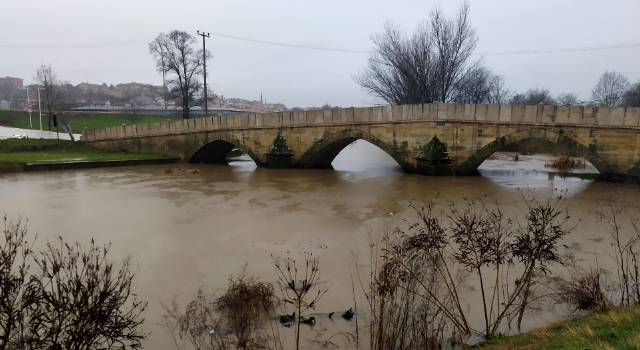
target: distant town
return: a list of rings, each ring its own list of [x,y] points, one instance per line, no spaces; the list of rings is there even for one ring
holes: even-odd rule
[[[183,107],[174,99],[164,99],[166,87],[135,82],[123,83],[115,85],[99,84],[84,82],[74,86],[66,81],[64,85],[64,96],[62,100],[66,109],[90,109],[98,107],[114,108],[134,105],[147,109],[156,109],[179,110]],[[25,86],[22,78],[5,76],[0,78],[0,109],[26,109],[30,106],[36,110],[38,102],[37,88],[35,84]],[[260,95],[259,99],[229,98],[222,95],[213,94],[209,99],[207,106],[210,109],[234,109],[259,113],[266,112],[326,108],[331,106],[302,108],[296,107],[290,109],[282,103],[275,103],[269,102]],[[196,106],[195,109],[200,109],[205,106]]]

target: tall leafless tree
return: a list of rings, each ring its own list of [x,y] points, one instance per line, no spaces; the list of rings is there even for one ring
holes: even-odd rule
[[[612,107],[621,105],[625,93],[629,86],[628,79],[623,75],[614,71],[606,71],[600,78],[592,91],[592,95],[591,96],[595,103],[599,105]]]
[[[54,106],[58,104],[62,101],[64,90],[64,83],[58,79],[56,72],[52,69],[51,64],[46,65],[43,63],[38,70],[35,79],[38,83],[38,88],[42,88],[41,96],[41,100],[45,107],[48,113],[48,129],[52,131],[52,118]]]
[[[199,97],[202,86],[200,79],[203,75],[203,67],[204,61],[202,49],[198,50],[194,48],[196,41],[195,37],[184,31],[175,30],[167,34],[162,33],[153,41],[149,45],[149,51],[156,60],[156,65],[159,72],[164,72],[169,75],[166,83],[169,88],[169,95],[180,100],[183,110],[183,119],[189,119],[189,109],[194,106],[200,104],[195,100]],[[207,49],[206,56],[207,60],[210,56],[210,53]]]
[[[453,99],[454,93],[469,72],[475,69],[479,62],[472,62],[470,58],[477,42],[475,32],[468,21],[469,7],[466,2],[460,9],[454,19],[447,19],[439,8],[431,12],[429,21],[420,26],[411,37],[407,37],[399,28],[389,22],[385,24],[383,32],[372,36],[375,48],[364,71],[355,77],[355,81],[372,95],[389,104],[431,103],[435,101],[446,102]]]

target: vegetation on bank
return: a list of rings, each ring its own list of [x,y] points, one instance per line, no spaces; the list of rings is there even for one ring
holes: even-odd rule
[[[151,159],[166,158],[166,156],[157,154],[142,154],[99,150],[84,143],[65,140],[51,139],[4,139],[0,141],[0,163],[34,163],[58,161],[72,161],[76,160],[87,161],[110,160]]]
[[[151,115],[136,113],[137,114],[117,113],[81,112],[74,112],[62,111],[57,113],[59,120],[63,119],[67,119],[72,128],[72,133],[81,133],[84,128],[100,128],[125,124],[139,124],[159,122],[169,119],[174,120],[180,120],[182,115]],[[37,111],[33,112],[31,116],[33,127],[30,127],[29,120],[29,116],[26,111],[6,110],[0,110],[0,126],[38,130],[40,129],[39,116]],[[46,123],[46,118],[43,117],[43,130],[48,130]]]
[[[500,339],[491,340],[479,345],[479,348],[490,350],[513,349],[574,349],[578,350],[587,349],[640,349],[640,306],[617,308],[555,323],[548,327],[530,332]]]

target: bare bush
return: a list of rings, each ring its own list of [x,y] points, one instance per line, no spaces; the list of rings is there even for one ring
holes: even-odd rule
[[[411,348],[405,344],[418,344],[427,349],[435,348],[448,338],[454,341],[463,341],[477,329],[469,320],[470,307],[468,299],[477,290],[484,317],[484,324],[479,332],[488,337],[496,333],[501,326],[515,321],[519,330],[523,317],[545,294],[535,292],[538,280],[549,273],[549,265],[563,262],[557,250],[559,242],[572,228],[568,224],[566,193],[560,192],[542,201],[533,193],[523,197],[527,203],[524,212],[526,221],[522,226],[504,215],[497,205],[487,205],[483,200],[469,201],[462,207],[455,203],[450,203],[447,210],[436,210],[435,200],[423,205],[410,203],[418,216],[418,220],[409,222],[407,227],[386,228],[385,233],[370,245],[372,258],[369,286],[365,288],[371,311],[371,349],[398,349]],[[478,280],[479,289],[472,288],[470,282]]]
[[[614,198],[609,198],[608,200],[600,202],[597,213],[597,217],[607,231],[611,239],[611,244],[613,248],[613,254],[610,254],[616,264],[616,288],[619,292],[619,297],[615,299],[622,306],[628,306],[640,303],[640,269],[639,260],[640,227],[637,222],[640,213],[637,208],[624,204],[618,204]]]
[[[40,293],[35,282],[29,274],[30,264],[32,260],[34,237],[33,241],[28,242],[28,232],[25,224],[20,220],[16,223],[9,222],[5,215],[4,220],[3,240],[0,244],[0,350],[9,349],[40,349],[41,343],[38,335],[40,312]]]
[[[585,311],[604,310],[610,308],[613,304],[607,296],[607,288],[603,278],[609,272],[603,269],[591,268],[587,270],[574,265],[571,271],[569,278],[555,277],[552,280],[556,288],[556,292],[554,296],[557,302],[567,304],[572,308],[572,312]]]
[[[421,296],[423,287],[429,288],[429,293],[439,295],[445,300],[446,296],[437,274],[432,269],[421,267],[421,261],[408,256],[389,252],[402,244],[402,237],[394,226],[387,223],[380,234],[369,233],[370,265],[368,280],[363,281],[362,276],[357,272],[369,306],[369,333],[370,349],[409,349],[413,348],[438,349],[446,334],[452,331],[442,310]],[[404,271],[404,266],[409,266],[415,278]],[[447,307],[452,307],[450,300],[446,300]],[[434,259],[433,263],[440,263]]]
[[[219,298],[214,303],[215,310],[219,313],[222,323],[226,329],[230,330],[235,338],[235,348],[240,349],[257,349],[264,348],[265,344],[268,340],[265,336],[255,331],[258,327],[258,321],[261,315],[265,315],[270,316],[275,298],[273,286],[269,283],[262,282],[258,282],[255,278],[246,276],[244,267],[241,273],[237,278],[230,277],[228,290]]]
[[[568,154],[564,153],[555,156],[551,162],[547,162],[544,166],[548,168],[553,168],[561,170],[580,169],[586,169],[586,160],[572,157]]]
[[[162,304],[165,313],[162,317],[161,324],[171,337],[174,347],[179,350],[187,349],[187,343],[197,350],[254,349],[282,349],[278,334],[269,335],[259,331],[258,322],[262,315],[273,316],[274,291],[271,284],[257,281],[254,277],[247,277],[245,271],[246,266],[237,277],[230,276],[228,288],[223,295],[217,298],[207,294],[200,287],[195,298],[188,303],[184,311],[180,307],[175,296],[170,305]]]
[[[84,247],[78,243],[74,246],[68,245],[59,237],[56,246],[50,243],[40,252],[33,252],[33,242],[27,242],[27,228],[19,221],[16,225],[8,223],[5,216],[5,227],[0,249],[0,349],[76,349],[80,350],[126,348],[139,350],[147,336],[140,328],[144,321],[141,315],[147,304],[138,300],[131,291],[134,274],[130,268],[130,259],[125,259],[119,271],[107,258],[109,247],[98,247],[92,242],[89,247]],[[37,272],[31,273],[29,265],[33,263]]]
[[[74,246],[65,243],[60,236],[56,241],[56,245],[48,243],[47,248],[37,256],[36,263],[40,270],[37,281],[41,293],[43,308],[41,323],[46,327],[39,334],[43,343],[43,349],[110,349],[116,347],[124,347],[132,349],[140,349],[147,336],[140,328],[144,321],[141,314],[147,306],[146,302],[138,300],[132,290],[135,274],[131,269],[131,258],[124,259],[119,270],[107,258],[110,246],[96,246],[92,239],[90,246],[85,247],[78,243]]]

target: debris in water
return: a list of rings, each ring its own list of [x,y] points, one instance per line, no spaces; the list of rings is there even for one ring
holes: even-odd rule
[[[313,317],[307,318],[309,319],[302,318],[301,323],[309,325],[314,325],[316,322],[315,317],[311,316]]]
[[[166,169],[161,172],[166,173],[191,173],[189,174],[201,173],[201,170],[198,168],[187,169],[177,168],[168,168]]]
[[[351,320],[355,314],[352,309],[351,307],[350,309],[345,312],[342,316],[343,318],[347,320]]]
[[[279,319],[282,324],[289,324],[295,322],[295,312],[294,312],[290,315],[283,315],[279,316]]]

